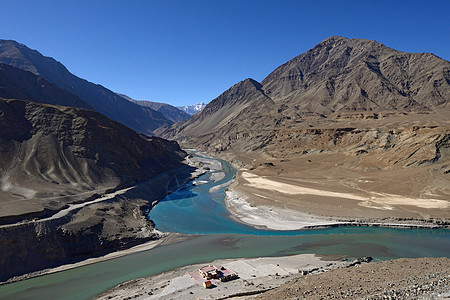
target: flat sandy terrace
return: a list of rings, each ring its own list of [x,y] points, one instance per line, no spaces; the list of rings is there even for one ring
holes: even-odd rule
[[[190,265],[157,275],[139,279],[123,284],[108,291],[98,297],[98,299],[122,299],[127,296],[136,299],[220,299],[247,293],[252,294],[257,294],[274,288],[292,279],[299,276],[299,269],[312,271],[318,273],[348,265],[347,261],[329,259],[324,261],[312,254],[301,254],[292,256],[243,259],[234,259],[218,260],[205,264]],[[239,278],[226,282],[215,282],[216,286],[210,289],[205,289],[192,279],[188,272],[195,272],[205,265],[222,265],[237,273]]]
[[[447,175],[436,172],[432,168],[412,169],[396,169],[392,170],[354,164],[354,158],[349,159],[344,155],[325,155],[321,154],[282,160],[277,160],[252,156],[240,158],[248,167],[240,169],[227,192],[226,204],[228,208],[237,219],[250,225],[278,230],[291,230],[314,226],[337,224],[341,222],[356,221],[363,223],[392,223],[393,226],[411,223],[416,225],[435,218],[438,223],[448,223],[450,218],[450,181]]]
[[[274,191],[280,193],[292,195],[306,195],[348,199],[359,201],[358,205],[370,207],[375,207],[386,210],[392,210],[394,205],[400,205],[415,206],[421,208],[442,209],[446,209],[450,207],[450,202],[443,200],[427,198],[423,199],[414,198],[397,195],[371,192],[366,196],[359,196],[355,194],[349,193],[328,191],[316,189],[280,182],[245,171],[240,174],[244,180],[248,182],[246,185],[259,189],[264,189]]]
[[[253,226],[277,230],[293,230],[316,227],[350,224],[353,218],[368,219],[368,223],[376,225],[381,224],[378,219],[399,215],[398,206],[405,206],[425,210],[442,210],[444,214],[448,212],[450,205],[449,201],[438,199],[419,199],[381,193],[372,193],[365,196],[351,193],[329,191],[285,183],[256,175],[244,170],[240,175],[241,185],[236,185],[227,191],[226,203],[228,209],[237,220]],[[331,207],[336,208],[336,214],[327,216],[320,213],[321,207],[327,202],[332,202]],[[308,212],[308,208],[301,205],[305,198],[309,201],[317,201],[313,213]],[[404,226],[406,223],[393,221],[389,222],[382,221],[383,224],[391,226]],[[283,202],[285,198],[298,200],[299,206],[289,201]],[[328,208],[323,207],[323,212]],[[350,218],[349,222],[344,220]],[[357,211],[357,215],[353,214]]]

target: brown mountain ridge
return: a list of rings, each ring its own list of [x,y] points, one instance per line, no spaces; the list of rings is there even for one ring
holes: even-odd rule
[[[232,148],[237,151],[245,152],[267,148],[280,132],[284,130],[298,131],[314,128],[326,129],[333,128],[382,128],[389,123],[399,123],[394,126],[386,126],[399,129],[409,122],[421,120],[420,124],[434,125],[447,123],[449,116],[450,82],[450,63],[432,54],[414,54],[397,51],[374,41],[336,37],[332,37],[325,40],[307,52],[296,57],[281,66],[268,75],[261,83],[248,79],[236,84],[206,106],[204,110],[183,124],[174,126],[163,135],[177,140],[188,145],[208,149],[226,150]]]
[[[177,140],[183,146],[209,152],[234,163],[240,169],[232,189],[252,204],[287,207],[316,215],[349,219],[358,218],[416,218],[420,219],[439,218],[450,219],[448,204],[442,204],[446,209],[432,207],[427,199],[450,199],[449,179],[450,169],[450,62],[428,53],[406,53],[389,48],[376,41],[330,37],[308,51],[296,57],[277,68],[260,83],[252,79],[247,79],[236,84],[212,101],[200,112],[183,124],[175,124],[161,136]],[[320,190],[319,194],[344,191],[348,194],[356,195],[353,199],[287,193],[263,185],[256,187],[252,182],[274,180],[273,186],[287,184],[299,191],[304,187]],[[389,195],[386,199],[400,199],[396,202],[391,200],[370,200],[386,197],[381,195]],[[364,203],[354,199],[367,199]]]

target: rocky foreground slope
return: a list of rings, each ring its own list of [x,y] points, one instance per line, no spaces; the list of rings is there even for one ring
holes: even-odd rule
[[[261,300],[278,299],[406,299],[445,299],[449,297],[450,287],[449,277],[450,263],[449,258],[420,258],[416,259],[403,259],[358,265],[352,268],[334,270],[318,275],[312,275],[297,279],[256,297]]]

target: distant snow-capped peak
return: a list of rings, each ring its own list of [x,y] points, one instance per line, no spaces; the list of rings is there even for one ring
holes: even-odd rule
[[[180,106],[177,107],[182,110],[191,115],[193,115],[202,110],[207,105],[203,102],[200,102],[202,103],[192,105]]]

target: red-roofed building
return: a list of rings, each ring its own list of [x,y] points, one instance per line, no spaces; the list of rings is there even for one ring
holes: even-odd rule
[[[205,266],[199,269],[199,271],[203,278],[208,279],[214,279],[219,277],[220,275],[219,271],[216,266],[214,266],[208,265],[210,266]]]

